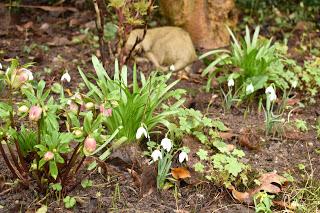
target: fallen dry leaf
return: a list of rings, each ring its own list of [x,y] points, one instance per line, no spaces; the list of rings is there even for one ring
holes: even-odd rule
[[[181,167],[177,167],[179,168],[171,168],[171,173],[174,178],[178,180],[181,179],[185,179],[191,177],[191,175],[189,171],[190,170],[185,169],[187,168]]]
[[[134,183],[135,186],[139,188],[141,187],[142,183],[141,177],[140,176],[135,170],[127,168],[127,170],[131,175],[133,179]]]
[[[259,149],[259,145],[253,143],[253,142],[257,143],[258,139],[259,140],[257,135],[248,128],[244,128],[240,130],[240,133],[238,139],[238,143],[242,146],[246,147],[251,150],[255,150]]]
[[[237,147],[235,145],[231,144],[227,144],[227,149],[230,153],[231,152]]]
[[[260,191],[263,191],[274,194],[277,194],[282,191],[282,185],[286,184],[287,183],[287,179],[279,175],[275,172],[272,172],[264,174],[259,178],[261,185],[251,192],[254,193],[254,194]]]
[[[228,141],[232,139],[232,138],[236,135],[231,132],[220,132],[218,133],[220,138],[226,141]]]
[[[234,186],[233,187],[232,185],[227,188],[230,190],[231,190],[231,192],[234,198],[239,201],[239,202],[248,204],[252,203],[252,198],[250,194],[251,193],[245,192],[240,192],[236,190]]]
[[[282,191],[282,186],[288,182],[287,179],[279,175],[275,172],[269,172],[271,173],[266,173],[262,175],[259,179],[260,183],[261,183],[260,186],[246,192],[240,192],[236,190],[234,186],[231,185],[228,189],[232,191],[232,194],[235,199],[242,203],[251,204],[252,204],[253,198],[258,192],[263,191],[273,194],[277,194]]]
[[[63,46],[72,44],[73,43],[66,38],[64,37],[54,37],[52,41],[47,43],[48,45],[53,46]]]

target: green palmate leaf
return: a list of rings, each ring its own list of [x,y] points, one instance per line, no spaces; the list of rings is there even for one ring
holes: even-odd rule
[[[93,181],[92,180],[84,179],[86,180],[82,180],[81,185],[83,188],[89,188],[93,185]]]
[[[199,162],[193,165],[193,166],[196,172],[198,172],[203,173],[204,171],[205,166],[201,163]]]
[[[200,159],[201,160],[208,160],[208,152],[202,149],[198,149],[200,150],[196,153]]]
[[[235,177],[237,177],[240,172],[245,168],[245,165],[239,162],[236,158],[232,157],[228,157],[230,158],[227,158],[227,164],[225,165],[225,169],[231,174]]]
[[[226,127],[222,121],[217,120],[213,120],[212,122],[212,126],[216,128],[220,131],[227,131],[230,129]]]
[[[74,207],[76,203],[76,199],[74,197],[66,196],[63,200],[64,204],[67,209],[72,208]]]

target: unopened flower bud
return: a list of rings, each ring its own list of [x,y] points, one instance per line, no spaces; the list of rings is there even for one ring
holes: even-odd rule
[[[95,151],[96,149],[97,143],[96,145],[96,140],[94,138],[88,137],[87,137],[84,142],[84,151],[85,153],[89,153],[89,154]]]
[[[99,108],[101,113],[105,116],[108,117],[110,117],[112,114],[112,109],[110,108],[106,109],[102,103]]]
[[[42,108],[38,106],[32,106],[29,111],[29,120],[32,121],[38,121],[41,117],[42,112]]]
[[[18,109],[18,112],[23,113],[24,113],[28,112],[29,108],[25,105],[22,105],[24,106],[20,106]]]
[[[21,86],[23,84],[29,80],[33,80],[33,76],[31,71],[27,69],[23,68],[17,70],[16,71],[13,75],[12,84],[13,89],[14,88],[17,88]]]
[[[49,151],[47,151],[44,156],[44,160],[49,161],[53,159],[54,157],[54,156],[53,152]]]
[[[89,102],[85,104],[85,108],[88,110],[92,109],[94,107],[94,103],[90,102]]]
[[[83,133],[81,130],[78,129],[73,132],[76,137],[81,137]]]

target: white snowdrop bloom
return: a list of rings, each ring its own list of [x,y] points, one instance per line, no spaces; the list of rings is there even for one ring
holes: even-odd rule
[[[160,159],[162,159],[162,155],[160,151],[158,150],[156,150],[152,152],[151,156],[154,162]]]
[[[252,83],[248,84],[250,85],[247,85],[246,89],[246,93],[249,94],[253,93],[254,91],[254,87]]]
[[[3,68],[1,62],[0,65],[0,70],[4,69]]]
[[[175,66],[172,64],[169,68],[170,71],[175,71]]]
[[[228,87],[233,87],[235,83],[233,79],[232,78],[228,80]]]
[[[29,82],[30,81],[34,79],[33,75],[31,71],[25,68],[20,69],[25,73],[27,74]]]
[[[270,87],[267,87],[265,92],[269,97],[270,101],[273,101],[277,99],[277,96],[273,87],[272,86],[268,86]]]
[[[163,138],[161,142],[161,146],[168,152],[170,151],[172,147],[172,143],[170,139],[166,138]]]
[[[292,87],[295,88],[297,87],[298,82],[297,81],[293,81],[292,83]]]
[[[136,138],[137,140],[141,138],[143,134],[145,137],[146,138],[148,138],[148,134],[146,129],[145,128],[141,126],[142,127],[139,127],[136,133]]]
[[[179,155],[179,162],[182,163],[184,161],[188,161],[188,154],[186,152],[182,151]]]
[[[68,72],[67,70],[63,75],[62,74],[61,81],[67,80],[65,81],[69,82],[71,81],[71,77]]]

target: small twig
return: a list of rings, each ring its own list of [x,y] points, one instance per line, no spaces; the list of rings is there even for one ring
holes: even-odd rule
[[[93,2],[96,14],[96,28],[98,32],[99,42],[99,47],[102,61],[105,68],[106,68],[105,65],[107,61],[107,52],[105,47],[104,36],[104,18],[99,7],[97,0],[93,0]]]
[[[137,38],[133,46],[129,52],[128,56],[126,57],[125,64],[127,64],[128,60],[131,58],[132,54],[135,49],[137,45],[143,41],[147,32],[148,25],[147,25],[149,20],[150,14],[151,16],[152,7],[155,1],[156,0],[151,0],[149,6],[148,5],[147,16],[146,14],[147,18],[145,21],[144,25],[144,29],[142,38]]]

